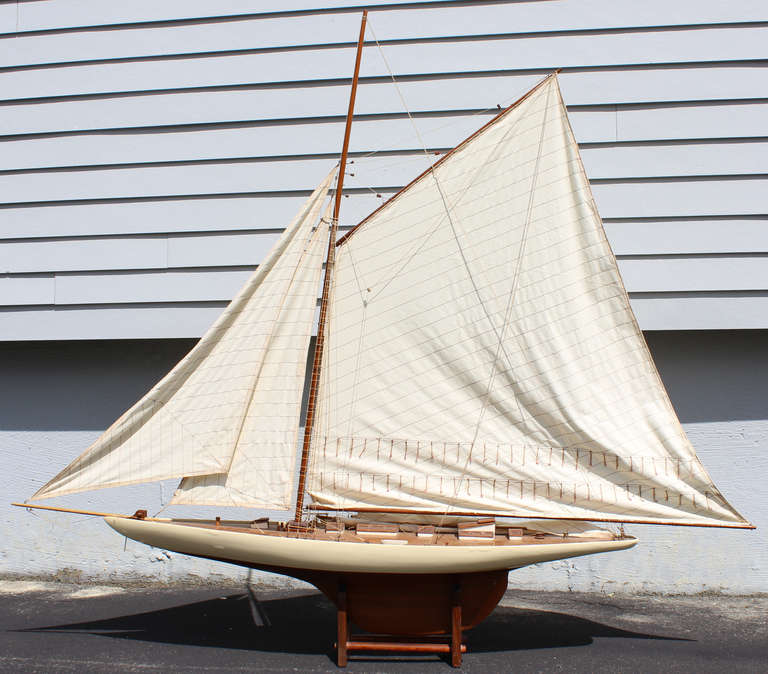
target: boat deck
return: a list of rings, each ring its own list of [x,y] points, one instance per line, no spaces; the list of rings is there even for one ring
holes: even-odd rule
[[[265,522],[194,520],[169,520],[173,523],[192,527],[296,539],[339,542],[365,543],[379,545],[440,546],[515,546],[606,541],[619,539],[611,531],[596,531],[589,534],[550,534],[526,529],[504,528],[497,527],[495,532],[489,536],[474,532],[460,533],[453,527],[454,531],[436,531],[432,533],[419,533],[415,531],[359,531],[357,527],[348,525],[336,530],[328,530],[322,526],[292,527],[282,522]],[[437,529],[451,529],[450,526]]]
[[[449,574],[474,573],[519,568],[530,564],[633,547],[637,541],[630,537],[618,538],[608,531],[587,531],[572,535],[553,535],[535,531],[498,527],[492,524],[460,523],[455,527],[383,523],[344,523],[336,531],[333,522],[320,523],[316,527],[283,522],[252,522],[105,517],[106,523],[123,535],[155,547],[257,568],[264,568],[299,577],[320,572],[363,574]]]

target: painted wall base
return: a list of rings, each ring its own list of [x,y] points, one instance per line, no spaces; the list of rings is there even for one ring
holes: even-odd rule
[[[0,346],[0,371],[3,383],[0,393],[0,444],[5,478],[0,485],[0,520],[4,539],[0,554],[0,575],[38,576],[120,582],[141,579],[163,582],[245,578],[243,569],[160,551],[119,537],[99,519],[12,508],[8,503],[26,498],[76,455],[177,361],[192,344],[189,340],[6,344]],[[544,564],[511,573],[510,588],[611,592],[696,593],[709,591],[736,594],[768,592],[768,492],[763,485],[768,468],[768,389],[764,375],[768,368],[768,334],[764,331],[732,332],[655,332],[647,335],[656,362],[685,429],[714,480],[737,509],[758,526],[757,531],[734,531],[633,525],[626,530],[642,540],[634,550]],[[115,512],[131,512],[142,507],[155,514],[167,503],[176,483],[167,482],[102,491],[53,500],[49,504]],[[295,583],[281,577],[257,574],[255,581],[280,586]],[[239,511],[216,510],[225,517]],[[192,514],[177,508],[167,514]],[[202,508],[196,514],[211,514]]]

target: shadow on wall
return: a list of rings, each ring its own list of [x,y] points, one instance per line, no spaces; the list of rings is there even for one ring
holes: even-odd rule
[[[768,391],[764,374],[768,368],[768,330],[744,330],[740,331],[662,331],[645,333],[648,344],[670,398],[682,423],[722,421],[761,420],[768,418],[768,410],[765,403]]]
[[[146,340],[8,343],[0,345],[0,371],[4,385],[0,394],[0,429],[32,431],[76,431],[105,429],[159,380],[193,347],[197,340]]]
[[[192,348],[196,340],[142,340],[10,343],[0,344],[0,368],[3,384],[0,394],[0,430],[63,431],[104,430],[163,376]],[[722,331],[648,332],[646,337],[668,392],[682,422],[732,421],[766,418],[765,401],[766,397],[764,372],[768,369],[768,331]]]

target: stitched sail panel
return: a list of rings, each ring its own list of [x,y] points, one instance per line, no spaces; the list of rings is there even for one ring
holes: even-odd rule
[[[338,247],[308,488],[316,503],[334,507],[391,507],[449,511],[506,512],[517,515],[735,524],[745,522],[712,484],[680,426],[637,325],[591,195],[556,80],[552,77],[372,216]]]
[[[291,505],[296,458],[298,426],[307,355],[318,293],[322,265],[327,245],[328,227],[317,229],[295,268],[295,273],[262,358],[240,434],[227,473],[184,478],[172,499],[172,504],[200,504],[255,507],[271,509],[289,509]],[[325,222],[330,214],[326,211]]]
[[[101,488],[178,477],[224,474],[230,469],[237,446],[249,442],[264,461],[290,462],[295,443],[286,440],[286,426],[298,427],[298,402],[301,398],[302,376],[289,378],[296,369],[303,373],[317,295],[317,281],[322,264],[320,233],[312,238],[312,231],[319,218],[336,170],[318,187],[237,296],[187,356],[175,368],[107,430],[94,444],[35,494],[34,499]],[[257,438],[249,421],[259,405],[266,406],[265,411],[275,424],[270,430],[269,439]],[[262,492],[263,482],[258,482],[258,499],[284,500],[284,484],[277,485],[279,496]],[[281,365],[274,364],[277,349]]]

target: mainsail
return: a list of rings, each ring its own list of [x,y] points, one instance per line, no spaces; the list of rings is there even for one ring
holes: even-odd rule
[[[555,77],[551,76],[369,217],[341,241],[337,251],[308,483],[315,506],[346,510],[371,509],[434,513],[469,512],[520,516],[743,527],[746,522],[716,489],[679,424],[636,322],[600,220]]]
[[[174,502],[288,507],[306,358],[317,299],[319,275],[323,264],[322,249],[328,227],[320,226],[313,232],[336,174],[335,168],[314,192],[229,307],[181,362],[85,451],[32,497],[42,498],[101,488],[179,477],[184,478]],[[229,469],[237,469],[237,475],[228,479]]]

